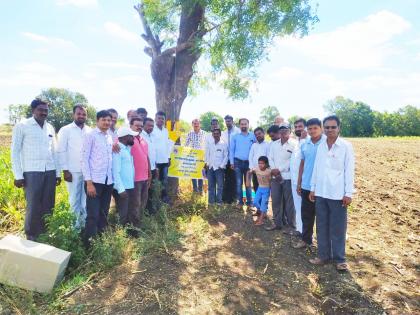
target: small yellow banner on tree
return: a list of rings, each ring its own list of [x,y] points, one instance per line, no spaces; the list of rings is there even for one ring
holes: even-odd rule
[[[171,156],[171,164],[169,168],[168,175],[170,177],[202,179],[203,175],[202,171],[204,166],[204,150],[189,148],[191,147],[178,146],[174,146]]]

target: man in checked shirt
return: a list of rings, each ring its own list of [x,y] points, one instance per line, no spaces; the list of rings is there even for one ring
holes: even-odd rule
[[[61,183],[59,164],[56,152],[56,141],[54,128],[46,120],[48,113],[48,102],[38,99],[32,100],[31,107],[33,116],[19,123],[14,127],[12,137],[12,167],[15,179],[13,184],[19,188],[24,188],[26,203],[25,226],[25,233],[28,240],[36,240],[39,235],[45,231],[45,227],[44,216],[51,213],[55,203],[55,194],[56,186]]]
[[[186,143],[185,145],[194,149],[204,149],[205,143],[206,132],[201,129],[201,127],[199,119],[193,119],[192,124],[193,130],[188,133],[186,139]],[[203,180],[201,179],[192,179],[193,191],[196,193],[202,194],[203,192]]]

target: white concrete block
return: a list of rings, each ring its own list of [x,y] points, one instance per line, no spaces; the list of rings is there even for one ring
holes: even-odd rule
[[[62,279],[66,268],[70,258],[71,253],[48,245],[26,240],[13,235],[8,235],[0,240],[0,282],[6,284],[40,292],[47,292],[51,291],[55,284],[59,283]]]

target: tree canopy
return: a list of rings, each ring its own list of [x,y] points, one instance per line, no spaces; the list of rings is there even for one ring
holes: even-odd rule
[[[219,122],[219,126],[221,130],[224,130],[225,129],[224,120],[220,115],[214,112],[210,111],[205,113],[204,113],[200,116],[201,128],[205,131],[209,132],[211,129],[211,122],[212,118],[217,118]]]
[[[276,106],[269,106],[267,107],[266,107],[261,110],[259,119],[257,125],[265,130],[266,130],[272,125],[273,125],[275,118],[281,114],[279,112]]]
[[[244,1],[222,0],[142,0],[135,8],[139,14],[144,30],[143,39],[148,43],[144,51],[152,58],[151,73],[155,83],[157,108],[166,111],[171,119],[178,119],[182,104],[187,95],[189,83],[204,82],[201,76],[209,74],[213,81],[218,81],[234,100],[248,97],[250,82],[256,78],[256,67],[267,58],[269,48],[273,45],[276,37],[292,34],[305,35],[318,20],[308,0],[286,0],[268,1],[252,0]],[[208,63],[206,67],[197,67],[197,62],[202,55]],[[200,71],[208,68],[209,73]]]
[[[50,89],[43,90],[39,96],[36,97],[49,101],[49,109],[48,120],[54,127],[56,131],[65,125],[70,123],[73,121],[72,114],[73,107],[78,103],[80,103],[87,106],[88,117],[87,124],[94,125],[96,118],[96,109],[93,107],[88,105],[88,101],[86,97],[82,94],[78,92],[73,92],[66,89],[58,88],[48,88]]]
[[[326,111],[330,114],[335,114],[341,119],[341,135],[348,137],[392,136],[420,136],[420,109],[410,105],[405,106],[392,113],[386,112],[373,111],[370,106],[362,102],[347,99],[339,95],[334,99],[329,101],[325,106]]]

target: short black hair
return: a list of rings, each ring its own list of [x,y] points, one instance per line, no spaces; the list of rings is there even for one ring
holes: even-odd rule
[[[267,131],[268,134],[273,133],[278,133],[280,129],[278,125],[273,125],[269,127]]]
[[[144,122],[142,121],[144,120],[139,117],[135,117],[131,119],[130,122],[130,126],[134,124],[135,120],[136,121]]]
[[[248,121],[247,122],[249,125],[249,120],[246,118],[240,118],[238,122],[240,123],[238,124],[240,124],[242,120]]]
[[[107,110],[110,114],[116,114],[118,117],[118,112],[113,108],[111,108]]]
[[[264,129],[260,127],[257,127],[256,129],[255,127],[254,134],[258,131],[263,131],[261,132],[265,133]]]
[[[45,100],[39,99],[41,98],[37,98],[32,101],[30,107],[31,105],[32,110],[36,108],[37,106],[41,105],[45,105],[49,106],[49,103]]]
[[[162,111],[158,111],[155,116],[162,116],[166,118],[166,113]],[[146,113],[147,115],[147,112]]]
[[[261,156],[258,158],[258,162],[262,161],[267,165],[269,165],[269,162],[267,157],[265,156]]]
[[[303,118],[299,118],[294,121],[294,125],[298,124],[299,123],[303,123],[304,126],[307,126],[307,121]]]
[[[320,127],[322,127],[322,123],[321,123],[320,119],[316,118],[312,118],[307,121],[307,126],[318,125]]]
[[[226,115],[224,118],[224,120],[229,120],[227,119],[233,120],[233,117],[230,115]]]
[[[149,117],[145,117],[147,118],[144,118],[144,124],[148,123],[146,122],[149,121],[153,122],[155,121],[151,118]]]
[[[211,120],[211,123],[215,122],[219,123],[219,120],[215,117],[214,116]]]
[[[73,108],[73,114],[75,113],[78,108],[83,110],[87,111],[86,105],[85,107],[83,104],[77,103],[79,104],[74,105]]]
[[[138,114],[146,114],[147,116],[148,113],[146,109],[144,108],[139,108],[136,110]]]
[[[221,129],[220,128],[216,128],[212,130],[212,134],[213,133],[216,131],[218,131],[221,135]]]
[[[331,115],[326,117],[323,120],[323,125],[325,125],[325,122],[329,120],[335,120],[337,123],[338,128],[340,125],[340,120],[338,116],[334,115]]]
[[[109,110],[102,110],[98,112],[97,111],[96,118],[98,121],[101,118],[109,117],[112,118],[112,116]]]

